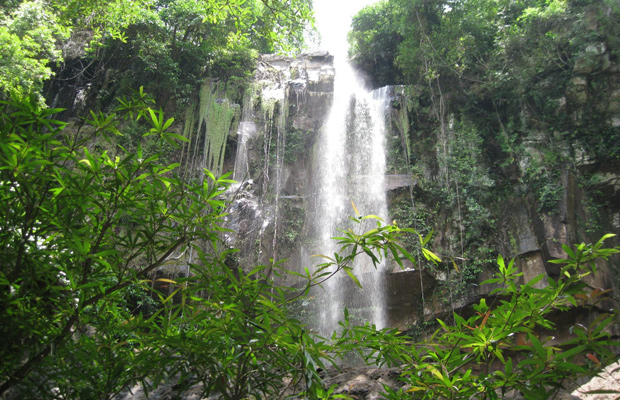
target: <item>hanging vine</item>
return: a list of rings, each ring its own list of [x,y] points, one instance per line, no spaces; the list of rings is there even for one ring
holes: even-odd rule
[[[197,115],[188,111],[186,122],[186,134],[188,138],[196,137],[192,142],[194,151],[198,151],[199,142],[203,142],[203,154],[201,167],[206,168],[216,174],[222,174],[225,151],[226,139],[234,125],[234,121],[239,119],[240,112],[239,107],[231,103],[225,96],[225,85],[211,80],[207,79],[202,86],[199,93],[199,101]],[[196,125],[191,121],[197,121]],[[196,135],[191,134],[196,131]]]

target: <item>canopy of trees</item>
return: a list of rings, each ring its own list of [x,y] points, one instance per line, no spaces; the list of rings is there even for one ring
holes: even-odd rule
[[[40,90],[44,81],[52,76],[52,70],[72,69],[72,73],[62,78],[97,74],[103,64],[123,70],[127,83],[134,89],[142,85],[152,84],[151,92],[163,95],[159,91],[187,98],[196,85],[196,81],[208,75],[225,77],[247,73],[257,52],[291,51],[299,47],[303,37],[303,32],[311,23],[311,4],[306,0],[194,0],[80,1],[63,1],[49,0],[19,1],[4,2],[0,9],[0,43],[2,75],[0,79],[0,90],[27,93],[32,90]],[[80,57],[78,65],[71,64],[75,57]],[[72,41],[66,42],[71,35]]]
[[[598,154],[617,159],[618,130],[611,131],[600,122],[609,116],[594,109],[593,102],[585,106],[584,113],[576,124],[570,109],[561,107],[574,70],[597,72],[602,67],[585,68],[589,52],[595,51],[592,46],[605,46],[610,61],[617,62],[620,49],[620,8],[617,1],[607,0],[588,1],[572,0],[520,1],[470,0],[457,1],[435,0],[418,0],[414,1],[386,0],[364,9],[354,18],[349,39],[351,46],[350,54],[356,64],[369,73],[376,85],[397,84],[419,85],[428,88],[430,97],[458,117],[464,116],[480,130],[500,132],[495,139],[510,158],[513,145],[527,133],[523,126],[523,114],[542,125],[554,127],[563,134],[568,134]],[[599,74],[591,78],[593,87],[602,98],[606,90],[596,90],[607,79]],[[450,102],[443,94],[450,93]],[[608,130],[600,135],[601,129]]]
[[[354,19],[350,35],[351,55],[359,65],[371,72],[375,68],[393,68],[391,75],[373,74],[378,85],[403,83],[414,84],[439,77],[456,80],[500,86],[509,82],[520,81],[525,92],[542,76],[569,70],[578,58],[584,44],[596,41],[605,41],[615,50],[618,46],[618,4],[614,1],[585,2],[576,0],[519,1],[466,0],[462,1],[428,0],[405,1],[385,0],[362,10]]]
[[[569,190],[565,184],[568,175],[587,195],[578,214],[582,222],[573,226],[576,237],[592,239],[610,230],[606,204],[618,202],[601,197],[596,175],[617,168],[620,157],[620,109],[616,100],[620,43],[620,9],[617,1],[587,1],[417,0],[413,1],[385,0],[362,10],[354,19],[349,37],[353,62],[370,76],[374,85],[403,84],[403,97],[399,106],[406,132],[403,136],[402,154],[406,170],[419,178],[415,192],[419,205],[418,226],[425,226],[442,238],[442,248],[469,261],[461,288],[474,281],[499,245],[512,246],[501,238],[513,200],[522,198],[531,218],[551,219],[559,216]],[[584,155],[590,165],[584,165]]]

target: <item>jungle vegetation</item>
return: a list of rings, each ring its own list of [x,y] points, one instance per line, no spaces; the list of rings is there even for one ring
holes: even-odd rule
[[[405,85],[403,97],[395,105],[399,110],[399,124],[406,127],[394,147],[407,171],[416,177],[418,184],[413,191],[419,207],[412,211],[408,193],[394,201],[404,226],[418,226],[425,234],[433,229],[445,257],[471,260],[458,266],[463,272],[452,284],[461,294],[492,261],[499,246],[504,254],[516,254],[518,244],[505,216],[522,207],[521,217],[541,222],[562,219],[568,196],[582,196],[582,209],[568,209],[580,222],[574,225],[574,241],[592,240],[613,229],[608,211],[616,201],[602,193],[601,176],[620,166],[620,104],[616,100],[620,46],[620,4],[616,1],[546,0],[542,1],[450,0],[384,0],[364,9],[354,18],[349,36],[351,59],[372,79],[374,86]],[[567,182],[573,182],[577,189],[569,192]]]

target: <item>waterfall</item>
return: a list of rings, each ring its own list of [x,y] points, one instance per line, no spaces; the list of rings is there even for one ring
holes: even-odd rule
[[[238,141],[233,174],[233,180],[239,182],[243,182],[249,179],[248,154],[247,145],[248,141],[255,137],[258,130],[255,121],[255,117],[253,112],[254,104],[253,88],[250,88],[244,97],[242,111],[241,113],[242,119],[239,125],[237,135],[237,141]]]
[[[320,131],[317,161],[315,214],[317,218],[315,222],[317,253],[331,257],[338,250],[333,237],[342,235],[337,229],[351,229],[358,233],[376,227],[376,220],[369,220],[360,225],[350,221],[349,216],[356,216],[355,209],[362,215],[376,215],[387,221],[387,206],[385,180],[386,163],[385,150],[385,109],[387,105],[387,90],[367,91],[364,82],[347,60],[345,39],[348,26],[342,27],[340,21],[339,32],[334,32],[335,26],[323,18],[337,14],[341,19],[341,13],[321,14],[321,7],[328,4],[320,1],[315,4],[317,15],[317,22],[323,38],[329,38],[330,50],[335,53],[335,67],[334,100],[327,122]],[[385,266],[383,262],[375,267],[370,258],[364,254],[357,257],[353,269],[363,288],[353,289],[344,273],[338,274],[324,283],[315,295],[319,299],[317,329],[323,336],[330,336],[343,318],[344,308],[348,308],[354,324],[369,322],[380,328],[386,327],[386,308],[384,282]],[[358,3],[347,8],[350,16],[362,6]]]
[[[320,134],[318,154],[316,229],[320,255],[332,256],[337,249],[333,237],[340,236],[338,229],[353,229],[356,233],[376,227],[376,220],[369,220],[360,225],[350,221],[349,216],[355,216],[355,208],[362,215],[374,214],[387,221],[387,208],[385,182],[386,167],[384,138],[385,134],[385,123],[386,91],[369,92],[346,61],[337,63],[334,102],[327,121]],[[324,335],[330,335],[343,317],[343,311],[345,307],[356,311],[355,322],[371,322],[379,328],[386,327],[383,277],[385,266],[383,262],[375,268],[367,255],[359,255],[353,269],[364,289],[349,290],[342,280],[350,278],[336,276],[326,282],[318,295],[321,304],[317,329]]]
[[[228,218],[228,227],[233,230],[228,236],[230,245],[241,248],[240,265],[253,265],[254,260],[265,263],[270,259],[289,258],[291,267],[305,267],[314,262],[313,254],[332,256],[338,249],[333,237],[343,235],[337,229],[353,229],[358,233],[376,227],[376,220],[369,220],[361,224],[352,223],[349,217],[355,215],[355,208],[362,215],[374,214],[387,221],[386,189],[385,120],[388,95],[386,90],[369,91],[346,59],[346,38],[347,24],[325,22],[325,10],[341,19],[358,10],[365,0],[357,0],[344,14],[331,10],[335,5],[322,0],[314,0],[319,28],[333,57],[324,51],[310,52],[295,59],[284,56],[266,55],[260,57],[252,90],[246,93],[241,120],[238,127],[234,179],[245,183],[234,187],[234,200]],[[359,255],[353,269],[363,288],[358,290],[346,274],[337,274],[312,293],[315,301],[306,303],[309,326],[329,337],[342,319],[345,306],[349,310],[353,324],[373,323],[378,329],[386,326],[386,310],[384,294],[385,264],[374,266],[367,255]],[[293,279],[282,284],[297,285]],[[349,3],[343,0],[338,7]],[[334,28],[340,28],[340,32],[334,33]]]

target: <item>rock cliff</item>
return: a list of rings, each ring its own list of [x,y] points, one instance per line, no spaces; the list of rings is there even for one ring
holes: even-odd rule
[[[390,324],[401,329],[412,329],[436,315],[464,307],[490,290],[477,285],[494,270],[496,256],[515,257],[527,280],[542,273],[557,277],[558,270],[548,260],[565,257],[560,244],[597,240],[604,232],[618,232],[620,225],[620,163],[615,159],[597,159],[595,154],[552,127],[540,124],[524,111],[523,120],[529,132],[509,161],[496,141],[459,122],[458,115],[449,114],[437,119],[439,111],[420,87],[397,86],[390,89],[389,132],[386,136],[388,165],[387,182],[391,217],[401,226],[413,227],[425,234],[433,231],[432,249],[445,261],[439,265],[408,266],[404,271],[392,265],[388,278],[388,304]],[[261,56],[252,88],[246,93],[235,153],[227,154],[229,166],[235,165],[235,179],[247,183],[235,194],[230,225],[239,230],[234,243],[244,250],[237,260],[241,266],[287,258],[291,269],[307,266],[310,231],[316,216],[311,205],[315,189],[316,141],[332,103],[335,72],[330,54],[319,52],[292,58],[269,55]],[[604,44],[594,44],[585,49],[583,61],[575,66],[571,80],[558,104],[579,123],[580,106],[595,96],[604,116],[604,129],[618,129],[620,114],[618,107],[619,74],[617,64],[611,60]],[[594,288],[615,288],[618,259],[613,261],[588,282]],[[244,209],[256,209],[248,220],[234,215]],[[604,93],[594,93],[594,81],[606,81]],[[348,290],[348,283],[343,279],[342,290]],[[549,165],[548,158],[558,159]],[[409,245],[416,246],[413,236]]]

